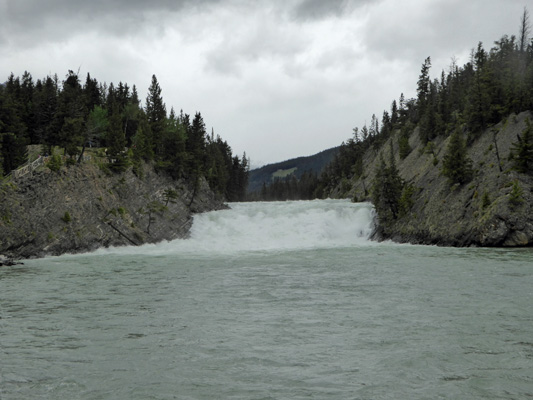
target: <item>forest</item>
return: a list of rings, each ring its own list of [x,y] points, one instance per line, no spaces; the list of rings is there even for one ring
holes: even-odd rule
[[[200,111],[192,117],[182,111],[177,115],[172,107],[169,113],[161,95],[162,89],[153,74],[144,108],[141,104],[136,87],[121,82],[117,85],[98,82],[88,72],[84,84],[76,72],[70,70],[61,82],[57,74],[35,81],[29,71],[18,77],[12,73],[0,87],[0,177],[6,176],[12,171],[29,161],[28,149],[30,144],[39,146],[40,154],[51,156],[48,166],[55,171],[64,164],[72,166],[86,159],[89,152],[101,159],[101,167],[112,173],[119,173],[131,167],[135,174],[142,178],[144,163],[152,163],[158,172],[170,175],[174,179],[184,179],[197,186],[201,178],[205,178],[214,192],[219,196],[229,201],[244,200],[248,179],[249,161],[245,154],[241,157],[232,154],[232,148],[214,132],[208,133]]]
[[[412,150],[409,146],[409,138],[417,128],[427,153],[432,152],[432,141],[439,137],[454,136],[444,161],[442,172],[452,182],[463,183],[469,180],[471,172],[465,149],[490,127],[506,118],[511,114],[533,109],[533,42],[530,37],[529,13],[525,9],[519,24],[519,36],[504,35],[487,50],[481,42],[471,51],[470,61],[460,67],[453,58],[448,71],[442,71],[436,79],[430,78],[431,58],[427,57],[423,62],[417,84],[416,98],[406,99],[402,93],[398,100],[393,100],[390,109],[383,112],[381,120],[374,114],[369,125],[354,128],[352,137],[341,145],[337,155],[316,180],[311,190],[308,184],[301,185],[302,193],[295,192],[299,186],[292,177],[265,186],[262,191],[265,199],[286,200],[289,192],[291,198],[308,198],[310,189],[312,199],[327,197],[339,186],[349,188],[351,180],[366,176],[363,156],[368,149],[379,150],[392,134],[399,135],[397,152],[403,160]],[[379,211],[384,209],[394,217],[401,212],[402,192],[410,190],[399,177],[393,160],[382,160],[382,168],[374,183],[365,190]],[[513,153],[515,168],[523,173],[533,173],[533,132],[528,128],[516,141]]]
[[[193,183],[204,177],[215,193],[229,201],[241,201],[246,199],[249,163],[245,154],[241,157],[232,154],[231,147],[217,135],[207,133],[202,115],[198,111],[193,117],[182,112],[168,111],[161,95],[162,90],[154,74],[143,108],[136,89],[121,82],[117,85],[98,82],[88,74],[83,84],[78,73],[69,70],[62,82],[56,75],[34,81],[30,73],[25,72],[22,77],[9,76],[4,84],[0,84],[0,176],[6,175],[28,161],[28,145],[39,145],[42,153],[54,156],[49,166],[56,169],[61,160],[69,166],[81,162],[89,150],[98,149],[101,158],[107,160],[106,168],[115,173],[130,168],[141,177],[143,162],[153,163],[156,169],[177,179],[184,178]],[[453,58],[447,71],[442,70],[438,78],[430,78],[431,58],[427,57],[422,64],[414,98],[406,99],[402,93],[380,117],[372,115],[369,125],[354,128],[352,137],[342,144],[332,162],[327,165],[318,177],[309,170],[268,182],[248,196],[248,200],[277,200],[323,198],[339,187],[349,187],[351,180],[366,176],[363,156],[368,149],[379,149],[393,134],[399,136],[397,152],[402,160],[410,154],[409,138],[417,128],[427,153],[431,153],[434,139],[452,136],[450,149],[443,162],[442,173],[455,183],[466,183],[471,176],[471,167],[465,150],[489,128],[512,114],[533,109],[533,47],[528,11],[524,10],[517,36],[504,35],[488,49],[480,42],[471,52],[470,60],[461,67]],[[402,193],[409,188],[399,178],[392,160],[382,160],[382,171],[377,180],[365,190],[378,209],[383,205],[394,217],[400,212]],[[517,170],[523,173],[531,173],[533,168],[533,133],[528,128],[517,140],[512,156]]]

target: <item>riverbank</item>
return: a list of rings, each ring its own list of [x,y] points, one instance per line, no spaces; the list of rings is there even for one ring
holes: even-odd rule
[[[2,182],[0,190],[0,254],[9,260],[91,251],[101,247],[145,244],[187,237],[192,221],[192,214],[225,208],[224,203],[213,194],[205,180],[201,180],[196,190],[185,180],[174,180],[162,174],[157,174],[151,164],[144,164],[141,179],[130,170],[120,174],[114,174],[91,162],[62,168],[56,173],[47,168],[41,168],[21,178]]]
[[[399,175],[412,189],[409,200],[409,210],[394,220],[380,219],[374,238],[378,240],[391,239],[397,242],[451,246],[517,247],[533,245],[533,176],[516,171],[511,156],[513,145],[527,126],[527,119],[533,120],[531,111],[510,115],[507,119],[488,129],[467,147],[467,156],[472,162],[473,175],[471,180],[463,184],[451,184],[442,173],[442,166],[450,138],[440,136],[425,146],[421,140],[419,128],[414,129],[409,138],[410,153],[402,159],[399,154],[400,131],[395,132],[378,148],[372,146],[366,152],[363,159],[364,173],[345,184],[339,185],[329,196],[340,198],[347,197],[361,201],[370,199],[370,191],[382,158],[388,161],[392,150]]]

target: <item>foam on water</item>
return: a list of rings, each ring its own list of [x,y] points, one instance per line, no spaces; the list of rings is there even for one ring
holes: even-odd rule
[[[357,246],[370,244],[369,238],[374,226],[374,208],[368,203],[352,203],[347,200],[316,200],[314,201],[237,203],[230,204],[231,209],[195,215],[189,239],[135,247],[107,249],[98,251],[98,253],[156,254],[189,253],[198,254],[223,253],[233,253],[251,251],[274,251]]]

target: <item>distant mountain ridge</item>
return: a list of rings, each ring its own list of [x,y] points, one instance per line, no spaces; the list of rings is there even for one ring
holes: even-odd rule
[[[310,171],[319,175],[322,171],[333,159],[339,150],[339,147],[334,147],[310,156],[305,156],[292,159],[277,163],[269,164],[253,170],[249,171],[248,193],[256,192],[262,188],[263,183],[268,185],[276,178],[284,178],[293,175],[299,180],[305,171]]]

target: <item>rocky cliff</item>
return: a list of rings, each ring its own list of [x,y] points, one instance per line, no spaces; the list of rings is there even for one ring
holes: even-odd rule
[[[224,204],[215,197],[204,180],[195,191],[185,181],[177,181],[155,173],[151,166],[145,165],[142,180],[130,171],[120,174],[112,174],[91,163],[83,163],[53,172],[46,168],[36,171],[32,175],[1,183],[0,190],[0,255],[11,258],[27,258],[90,251],[100,247],[144,244],[187,237],[194,213],[224,208]]]
[[[369,148],[364,155],[364,172],[361,177],[352,179],[349,186],[339,185],[331,195],[335,197],[350,197],[359,200],[369,200],[370,189],[380,163],[380,152],[386,161],[390,158],[391,140],[395,159],[401,178],[413,186],[412,206],[406,214],[391,222],[380,221],[376,234],[377,238],[394,240],[400,242],[461,246],[531,246],[533,242],[533,176],[516,172],[509,157],[513,143],[526,127],[526,118],[533,120],[532,112],[524,112],[518,115],[511,115],[504,121],[486,131],[474,142],[468,146],[468,156],[473,161],[474,176],[468,183],[451,185],[442,174],[442,162],[450,137],[439,137],[429,146],[421,144],[418,128],[410,135],[409,144],[412,150],[404,160],[400,159],[398,149],[398,132],[394,133],[380,148]]]

